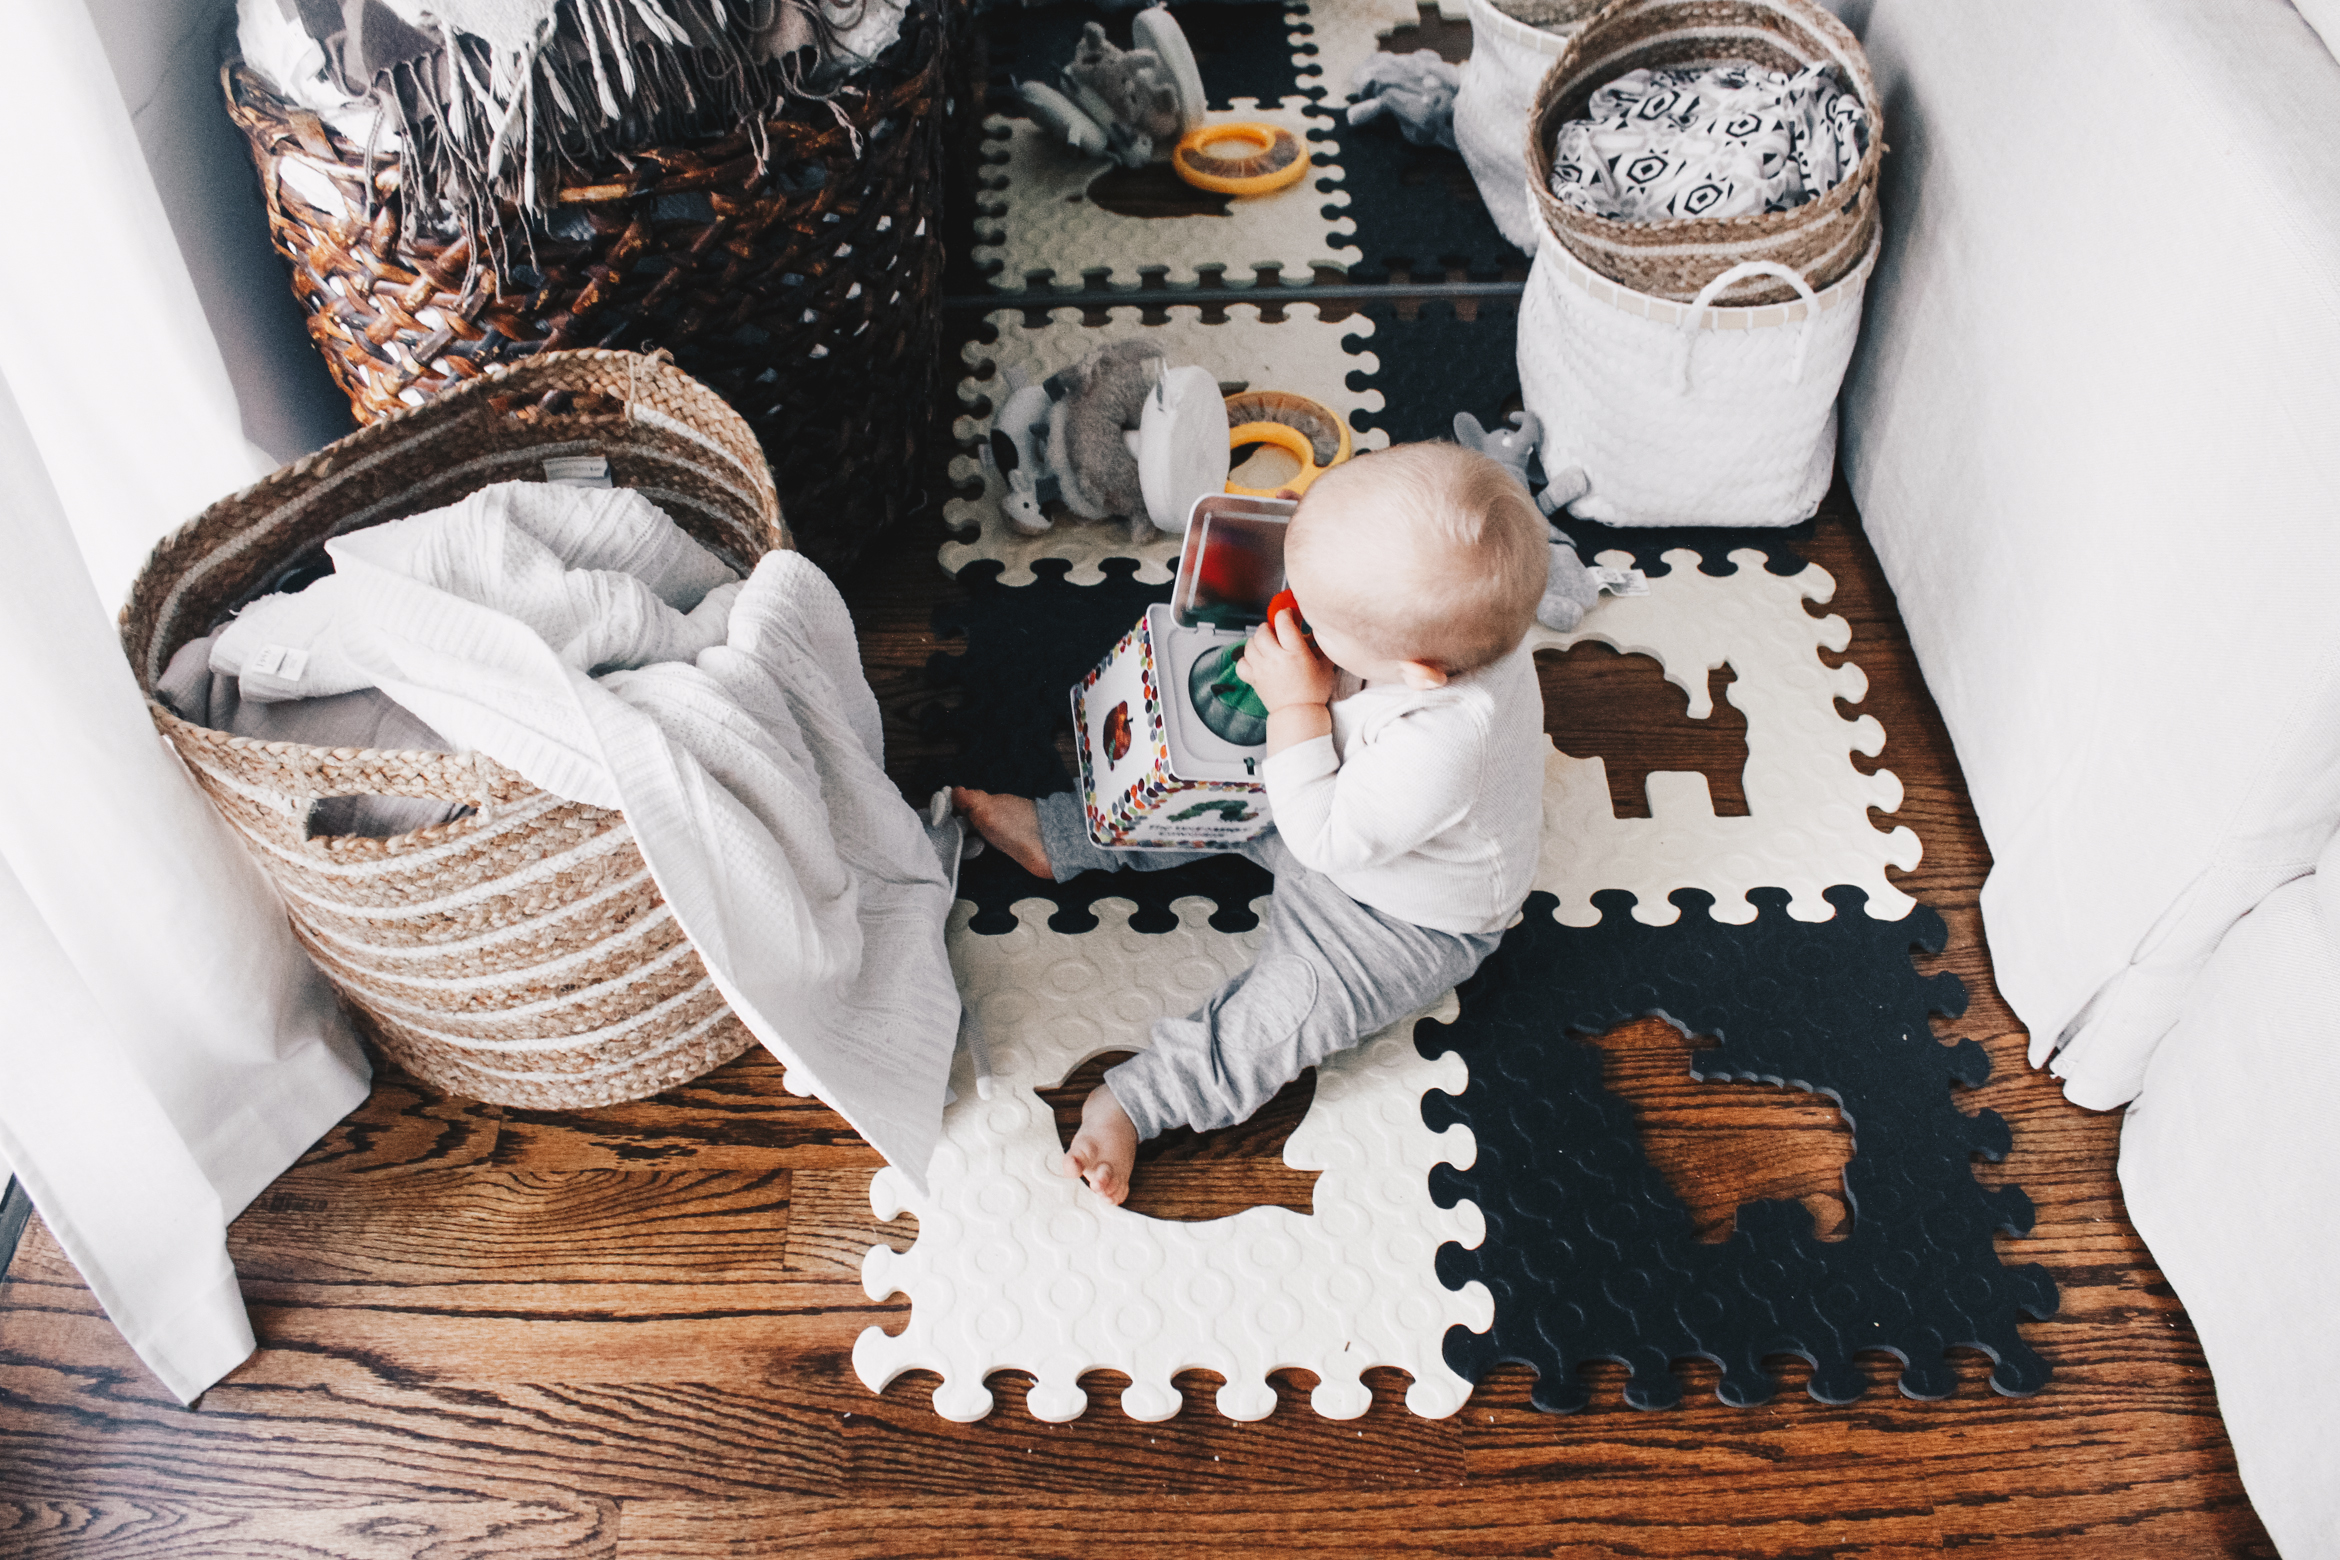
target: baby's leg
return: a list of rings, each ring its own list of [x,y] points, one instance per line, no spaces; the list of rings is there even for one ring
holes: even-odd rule
[[[986,792],[963,787],[952,787],[952,804],[987,843],[1010,857],[1035,876],[1050,877],[1049,860],[1042,837],[1035,802],[1027,797]]]
[[[1457,935],[1424,928],[1372,910],[1271,846],[1277,878],[1264,944],[1254,965],[1225,984],[1202,1009],[1185,1018],[1156,1021],[1152,1049],[1108,1071],[1105,1085],[1142,1140],[1178,1124],[1204,1131],[1246,1120],[1298,1073],[1430,1003],[1471,974],[1499,941],[1499,934]]]
[[[984,839],[1036,876],[1064,882],[1087,870],[1160,870],[1201,860],[1219,852],[1147,849],[1115,850],[1097,846],[1089,838],[1084,810],[1076,793],[1060,792],[1034,799],[961,788],[953,788],[953,808],[964,814]]]

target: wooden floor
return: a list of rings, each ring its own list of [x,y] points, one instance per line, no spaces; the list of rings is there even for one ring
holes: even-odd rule
[[[385,1072],[370,1099],[235,1222],[230,1241],[262,1348],[190,1411],[170,1401],[132,1356],[36,1219],[0,1288],[0,1556],[499,1557],[1269,1555],[1900,1555],[1963,1547],[1999,1557],[2272,1555],[2241,1491],[2196,1336],[2126,1220],[2113,1176],[2118,1118],[2081,1113],[2023,1064],[2024,1037],[1994,991],[1974,905],[1987,861],[1948,746],[1869,550],[1840,497],[1823,520],[1813,553],[1835,576],[1861,668],[1926,859],[1903,883],[1953,927],[1944,957],[1976,997],[1961,1032],[1987,1044],[1998,1072],[1970,1101],[2011,1121],[2015,1151],[1978,1175],[2020,1182],[2038,1205],[2038,1231],[2009,1255],[2044,1263],[2062,1287],[2062,1315],[2026,1330],[2057,1374],[2035,1399],[1997,1398],[1973,1356],[1947,1402],[1902,1399],[1883,1359],[1860,1402],[1823,1407],[1794,1389],[1752,1411],[1720,1406],[1704,1365],[1681,1366],[1694,1395],[1672,1413],[1624,1408],[1615,1369],[1596,1373],[1594,1408],[1566,1418],[1531,1411],[1525,1372],[1500,1372],[1451,1420],[1414,1418],[1392,1372],[1360,1421],[1318,1419],[1297,1380],[1263,1423],[1225,1422],[1199,1376],[1178,1419],[1140,1426],[1111,1408],[1111,1379],[1081,1422],[1036,1423],[1010,1378],[989,1421],[953,1426],[928,1410],[929,1377],[869,1395],[846,1358],[862,1327],[900,1325],[905,1309],[864,1299],[857,1263],[873,1237],[905,1245],[915,1228],[873,1226],[864,1189],[876,1159],[833,1114],[780,1092],[776,1065],[753,1056],[653,1102],[570,1114],[501,1110],[439,1095]],[[1850,1139],[1826,1102],[1761,1086],[1692,1084],[1682,1043],[1657,1024],[1607,1036],[1605,1065],[1708,1235],[1720,1239],[1741,1199],[1800,1196],[1830,1225]],[[1571,751],[1602,753],[1628,809],[1648,768],[1707,767],[1720,806],[1731,807],[1744,731],[1691,720],[1649,662],[1588,648],[1545,667],[1554,728]],[[947,593],[928,530],[903,535],[850,589],[900,766],[914,758],[931,605]],[[1306,1205],[1309,1178],[1273,1158],[1306,1101],[1305,1080],[1250,1129],[1169,1143],[1142,1172],[1141,1202],[1166,1216],[1210,1216],[1258,1199]]]

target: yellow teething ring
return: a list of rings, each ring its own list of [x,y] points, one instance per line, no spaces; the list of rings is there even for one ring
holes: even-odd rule
[[[1285,424],[1265,421],[1243,424],[1230,431],[1230,449],[1263,444],[1278,447],[1294,457],[1300,468],[1296,475],[1272,488],[1256,488],[1243,486],[1229,480],[1225,492],[1256,496],[1274,496],[1280,493],[1301,494],[1328,468],[1315,465],[1313,444],[1302,432]]]
[[[1310,161],[1306,147],[1288,129],[1262,122],[1229,122],[1203,125],[1186,133],[1177,143],[1171,159],[1174,170],[1183,181],[1207,191],[1242,196],[1264,194],[1293,184],[1307,172]]]
[[[1324,472],[1350,459],[1353,445],[1347,424],[1333,409],[1304,395],[1276,390],[1244,390],[1226,397],[1232,427],[1229,437],[1231,451],[1250,445],[1269,445],[1292,456],[1300,469],[1292,478],[1271,488],[1246,487],[1230,480],[1225,489],[1229,493],[1274,497],[1278,492],[1303,493]],[[1316,441],[1309,432],[1289,419],[1296,414],[1303,415],[1334,442],[1332,457],[1318,465]],[[1274,420],[1279,413],[1287,420]]]

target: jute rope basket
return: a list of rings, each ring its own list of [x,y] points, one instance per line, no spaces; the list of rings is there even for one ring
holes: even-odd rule
[[[524,234],[514,214],[499,235],[507,273],[463,235],[405,207],[396,156],[351,141],[236,59],[222,67],[227,108],[256,161],[272,237],[313,336],[361,424],[384,417],[535,352],[588,348],[671,351],[677,363],[735,405],[760,437],[806,553],[834,574],[850,564],[876,534],[924,501],[924,462],[940,348],[941,201],[946,128],[980,116],[952,92],[946,37],[964,31],[960,0],[911,0],[899,44],[832,101],[796,100],[762,126],[763,146],[741,132],[702,145],[641,147],[616,166],[561,170],[554,226]]]
[[[1592,270],[1635,291],[1678,302],[1691,301],[1711,280],[1744,261],[1770,261],[1798,271],[1817,293],[1843,278],[1864,258],[1878,223],[1877,185],[1885,134],[1882,107],[1864,51],[1842,23],[1811,0],[1613,0],[1570,39],[1544,76],[1528,121],[1526,153],[1530,187],[1543,220],[1562,244]],[[1785,212],[1639,223],[1615,221],[1562,203],[1550,191],[1557,133],[1564,123],[1584,117],[1593,91],[1633,69],[1744,61],[1790,73],[1821,62],[1833,64],[1868,116],[1868,145],[1854,173],[1827,192]],[[1726,290],[1719,302],[1740,307],[1791,301],[1797,292],[1777,277],[1751,277]]]
[[[123,643],[158,727],[282,893],[296,934],[390,1058],[431,1085],[491,1102],[538,1108],[576,1108],[647,1096],[711,1070],[752,1044],[663,902],[622,813],[561,800],[483,755],[323,748],[242,738],[183,721],[151,697],[169,658],[341,533],[447,505],[495,481],[544,479],[542,461],[555,456],[606,456],[615,485],[637,489],[744,575],[765,552],[791,545],[756,436],[713,392],[665,362],[631,353],[552,353],[488,371],[438,399],[379,421],[215,504],[159,544],[139,575],[122,616]],[[307,837],[304,821],[318,798],[361,794],[431,798],[476,808],[453,822],[390,838]]]
[[[1491,8],[1507,19],[1543,31],[1561,33],[1579,26],[1600,8],[1601,0],[1486,0]]]

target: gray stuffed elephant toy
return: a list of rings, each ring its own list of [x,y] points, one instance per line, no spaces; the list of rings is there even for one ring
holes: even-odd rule
[[[1598,578],[1584,565],[1573,544],[1554,527],[1550,529],[1549,565],[1546,588],[1535,614],[1539,624],[1558,632],[1572,632],[1598,598],[1602,587]],[[1471,412],[1457,413],[1453,424],[1456,442],[1492,457],[1514,475],[1524,489],[1528,484],[1528,468],[1541,442],[1543,429],[1534,412],[1513,412],[1506,427],[1488,431]],[[1553,476],[1536,500],[1547,517],[1588,490],[1581,468],[1570,467]]]

